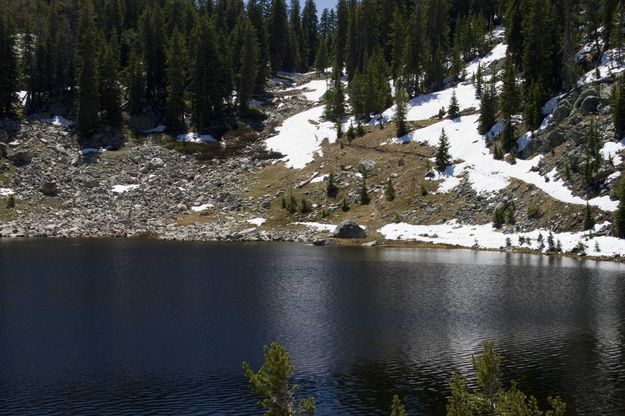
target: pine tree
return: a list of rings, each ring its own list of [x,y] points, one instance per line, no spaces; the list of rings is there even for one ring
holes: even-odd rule
[[[321,39],[317,52],[315,63],[315,67],[318,73],[325,73],[326,69],[330,65],[329,59],[327,43],[325,39]]]
[[[361,205],[369,205],[371,201],[366,183],[366,179],[364,178],[363,177],[360,193],[360,201]]]
[[[451,100],[449,106],[448,112],[449,116],[450,119],[454,120],[460,117],[460,109],[455,89],[452,94]]]
[[[331,198],[336,198],[339,190],[337,185],[336,184],[335,180],[335,176],[333,172],[332,171],[329,175],[326,192],[328,197]]]
[[[617,190],[617,195],[620,201],[616,212],[614,218],[614,223],[616,236],[619,238],[625,239],[625,179],[621,179],[619,186]]]
[[[481,103],[478,132],[483,135],[487,134],[496,122],[497,100],[496,92],[494,83],[491,82],[487,88],[483,93]]]
[[[90,136],[97,127],[98,123],[99,95],[98,91],[99,77],[96,58],[97,54],[96,38],[93,17],[93,12],[89,4],[83,11],[81,26],[81,40],[80,44],[81,68],[78,82],[79,88],[78,106],[77,129],[81,136],[86,137]]]
[[[478,63],[478,66],[475,77],[476,77],[476,95],[478,98],[482,96],[483,86],[483,72],[482,68],[481,63]]]
[[[406,121],[408,98],[404,85],[404,81],[401,77],[396,83],[395,102],[396,109],[395,110],[394,120],[396,125],[396,133],[398,138],[405,136],[408,132],[408,129]]]
[[[129,64],[126,73],[127,99],[128,99],[128,111],[133,115],[140,114],[143,110],[145,103],[145,79],[143,65],[139,53],[134,49],[130,53]]]
[[[257,78],[259,58],[259,51],[256,33],[254,27],[247,19],[243,18],[241,23],[243,35],[243,45],[241,53],[239,71],[237,75],[237,98],[239,102],[239,110],[241,114],[245,114],[248,110],[248,104],[253,95],[255,83]]]
[[[308,67],[314,66],[317,53],[317,49],[319,45],[317,7],[314,0],[306,0],[305,3],[302,14],[302,28],[304,39],[304,45],[305,49],[302,53],[305,65]]]
[[[625,77],[620,77],[618,81],[613,88],[612,102],[613,116],[615,131],[617,138],[621,138],[625,136]]]
[[[395,395],[394,394],[392,403],[391,416],[406,416],[406,413],[405,408],[400,399],[399,396]]]
[[[330,88],[326,94],[325,98],[326,104],[324,117],[329,120],[342,120],[345,114],[345,96],[340,74],[336,69],[333,72],[332,88]]]
[[[448,138],[444,129],[443,129],[440,136],[435,159],[435,166],[437,170],[441,173],[445,171],[447,167],[451,165],[451,157],[449,153],[449,142]]]
[[[584,219],[583,228],[585,230],[590,230],[595,226],[596,222],[594,218],[592,210],[588,202],[587,202],[585,210],[585,215]]]
[[[15,93],[17,89],[18,74],[17,55],[15,45],[15,29],[10,16],[5,10],[0,10],[0,112],[10,113],[17,100]]]
[[[224,103],[224,98],[228,95],[224,87],[226,76],[224,72],[224,66],[217,45],[217,36],[212,23],[204,17],[199,23],[194,35],[195,53],[193,68],[191,91],[193,115],[193,124],[199,130],[207,127],[211,119],[221,114]]]
[[[347,37],[348,15],[347,0],[338,0],[337,9],[337,21],[335,47],[334,70],[342,74],[345,64],[345,60]]]
[[[584,185],[594,188],[598,185],[597,182],[596,176],[600,169],[602,164],[602,158],[601,151],[602,145],[596,125],[595,121],[593,120],[590,125],[584,140],[584,150],[583,175]]]
[[[247,14],[256,31],[259,50],[258,72],[255,85],[255,91],[259,92],[264,90],[266,81],[269,77],[271,70],[269,48],[269,37],[263,12],[262,4],[257,0],[248,0],[247,9]]]
[[[188,59],[182,34],[175,28],[168,45],[167,52],[167,72],[167,94],[166,98],[167,104],[167,123],[170,128],[177,129],[184,127],[186,76],[186,71]]]
[[[529,88],[529,93],[526,99],[524,113],[525,122],[528,129],[535,130],[539,127],[542,121],[542,108],[541,104],[542,100],[541,85],[537,82],[533,82]]]
[[[391,178],[389,178],[384,193],[385,199],[390,202],[394,201],[396,197],[396,192]]]
[[[277,71],[281,70],[284,63],[285,53],[288,47],[289,29],[286,6],[284,0],[273,0],[271,3],[271,11],[269,17],[269,23],[268,27],[269,37],[269,50],[272,70]]]
[[[121,128],[122,120],[121,97],[121,93],[118,72],[118,59],[116,53],[110,45],[104,45],[102,49],[100,66],[99,70],[100,86],[101,121],[115,128]]]
[[[265,410],[267,415],[292,415],[296,414],[312,416],[315,411],[315,400],[311,397],[300,402],[299,407],[294,402],[294,396],[299,386],[291,384],[291,379],[293,371],[292,360],[288,353],[278,344],[274,343],[270,346],[264,348],[265,364],[255,373],[247,362],[243,362],[243,369],[246,377],[248,378],[251,390],[263,400],[258,405]]]
[[[512,56],[508,53],[506,60],[504,72],[503,87],[502,93],[500,97],[500,109],[506,125],[503,134],[503,146],[506,151],[511,151],[515,142],[515,127],[513,123],[513,116],[518,112],[520,105],[520,99],[516,82],[516,76]]]

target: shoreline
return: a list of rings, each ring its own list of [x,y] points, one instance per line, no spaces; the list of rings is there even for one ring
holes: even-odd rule
[[[463,250],[477,252],[485,252],[513,254],[526,254],[551,258],[566,258],[584,261],[606,262],[618,264],[625,264],[625,257],[619,256],[602,256],[578,255],[570,253],[552,253],[540,252],[536,250],[512,248],[508,249],[480,248],[440,243],[440,244],[428,242],[391,240],[363,239],[335,239],[330,237],[301,241],[296,238],[290,239],[276,239],[244,238],[230,239],[168,238],[156,233],[147,233],[128,236],[66,236],[56,235],[0,237],[0,242],[5,241],[52,240],[100,240],[159,241],[193,243],[226,244],[275,243],[299,244],[309,246],[336,248],[364,248],[431,250]],[[324,244],[317,244],[324,241]]]

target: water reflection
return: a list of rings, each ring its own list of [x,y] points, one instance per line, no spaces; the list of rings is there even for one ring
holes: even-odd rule
[[[621,265],[536,256],[454,250],[364,249],[345,248],[323,249],[293,245],[219,245],[126,241],[10,242],[0,241],[0,407],[19,414],[106,414],[169,414],[192,413],[240,415],[258,413],[241,371],[241,361],[250,360],[255,367],[263,361],[261,347],[276,339],[287,346],[294,359],[303,393],[318,396],[320,414],[385,415],[393,392],[405,396],[412,414],[444,415],[449,379],[453,371],[470,372],[470,356],[480,350],[483,340],[495,339],[502,355],[507,377],[517,379],[526,391],[545,401],[548,394],[562,394],[574,414],[622,414],[625,410],[625,268]]]

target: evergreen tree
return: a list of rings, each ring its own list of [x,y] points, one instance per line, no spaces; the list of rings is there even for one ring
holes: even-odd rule
[[[366,179],[363,177],[360,193],[360,201],[361,205],[369,205],[371,201],[366,183]]]
[[[394,119],[396,126],[396,133],[398,138],[405,136],[408,132],[408,129],[406,121],[408,98],[404,85],[404,80],[399,78],[396,84],[395,103],[395,107],[396,105]]]
[[[601,168],[602,162],[602,158],[601,151],[602,145],[596,125],[595,121],[593,120],[590,125],[584,140],[584,149],[583,176],[584,184],[595,189],[598,185],[596,176]]]
[[[96,38],[93,17],[93,11],[88,4],[83,11],[81,26],[81,40],[80,44],[81,66],[78,83],[79,87],[77,129],[81,136],[86,137],[90,136],[97,127],[98,123],[99,95],[98,91],[99,77],[97,65],[97,52]]]
[[[326,68],[330,65],[328,51],[327,43],[325,39],[321,39],[317,53],[315,61],[315,66],[318,73],[325,73]]]
[[[327,188],[327,196],[330,198],[336,198],[339,190],[337,184],[336,186],[335,176],[333,172],[331,172],[328,179]]]
[[[406,413],[405,408],[400,399],[399,396],[395,395],[394,394],[392,403],[391,416],[406,416]]]
[[[621,179],[619,186],[617,190],[617,195],[620,201],[616,212],[614,218],[614,223],[616,236],[619,238],[625,239],[625,179]]]
[[[396,192],[391,178],[389,178],[384,193],[385,199],[390,202],[394,201],[396,197]]]
[[[494,83],[492,81],[482,95],[479,121],[478,132],[483,135],[487,134],[496,122],[497,100],[496,92]]]
[[[249,381],[251,390],[262,399],[258,404],[261,408],[265,409],[267,415],[286,416],[298,414],[310,416],[315,415],[315,400],[311,397],[300,402],[298,407],[293,400],[298,386],[291,383],[291,379],[293,371],[292,361],[288,353],[278,344],[274,343],[270,346],[264,348],[265,364],[255,373],[247,362],[243,363],[244,372]]]
[[[347,39],[348,13],[347,2],[346,0],[338,0],[337,9],[337,21],[335,45],[335,58],[334,60],[335,70],[342,74],[343,69],[345,65],[345,59]]]
[[[191,92],[193,115],[193,124],[199,131],[209,125],[210,120],[220,115],[224,104],[224,99],[228,95],[224,87],[226,76],[224,72],[224,66],[217,45],[217,36],[212,23],[206,18],[202,18],[199,23],[194,35],[195,53],[192,78]]]
[[[475,75],[476,81],[475,80],[476,88],[476,95],[479,99],[482,95],[483,87],[483,81],[484,83],[483,76],[483,72],[482,68],[481,63],[478,63],[478,67]]]
[[[110,45],[104,45],[102,51],[100,59],[101,59],[99,72],[100,84],[100,93],[101,121],[113,127],[121,128],[122,120],[121,97],[120,85],[118,73],[118,59],[116,53]]]
[[[16,100],[15,93],[17,89],[18,76],[17,72],[18,68],[17,57],[17,53],[15,45],[16,38],[14,25],[10,16],[5,10],[0,10],[0,112],[11,113]]]
[[[336,69],[333,72],[332,88],[328,90],[325,96],[326,105],[325,106],[325,118],[329,120],[342,120],[345,114],[345,99],[343,87],[340,74]]]
[[[186,71],[188,59],[183,37],[176,27],[174,29],[166,52],[167,76],[167,123],[170,128],[177,129],[184,127],[186,76]]]
[[[262,5],[259,0],[248,0],[247,9],[247,14],[256,31],[259,50],[259,54],[258,71],[255,86],[255,91],[259,92],[264,90],[266,81],[269,77],[271,68],[270,62],[269,45],[269,37],[263,12]]]
[[[505,128],[503,132],[503,146],[506,151],[511,151],[515,141],[515,127],[513,123],[513,116],[518,112],[520,105],[520,99],[516,82],[516,76],[512,59],[512,57],[509,53],[506,59],[504,72],[503,87],[502,93],[500,97],[500,107],[501,113],[505,121]]]
[[[452,94],[452,95],[448,110],[449,118],[453,120],[459,118],[460,116],[460,109],[455,89]]]
[[[583,228],[585,230],[590,230],[595,226],[596,222],[593,215],[592,210],[588,202],[587,202],[585,210],[585,215],[584,219]]]
[[[447,167],[451,165],[451,157],[449,153],[449,143],[448,138],[444,129],[443,129],[440,136],[435,158],[435,166],[437,171],[441,172],[441,173],[445,171]]]
[[[139,53],[134,49],[133,49],[130,56],[129,63],[126,73],[127,99],[128,99],[128,111],[133,115],[140,114],[143,110],[145,103],[145,79],[143,65]]]
[[[285,54],[289,45],[288,43],[289,35],[289,29],[286,6],[284,0],[272,0],[271,5],[271,11],[269,17],[269,48],[271,67],[273,71],[279,71],[284,63],[285,58]]]
[[[239,22],[242,26],[243,38],[243,45],[240,60],[240,66],[237,78],[237,95],[240,111],[243,115],[248,109],[248,105],[249,101],[252,97],[257,77],[259,58],[259,51],[256,32],[253,25],[245,17]]]
[[[304,58],[304,62],[307,67],[311,67],[314,65],[317,54],[317,49],[319,45],[318,32],[318,21],[316,4],[314,0],[306,0],[303,10],[302,21],[302,28],[304,39],[304,44],[305,50],[301,51]]]
[[[612,102],[613,116],[615,131],[617,138],[623,138],[625,135],[625,77],[620,77],[618,81],[613,88]]]
[[[535,82],[529,85],[529,91],[526,99],[524,113],[525,122],[528,129],[533,130],[531,131],[538,129],[542,121],[542,98],[543,94],[541,91],[541,85],[539,82]]]

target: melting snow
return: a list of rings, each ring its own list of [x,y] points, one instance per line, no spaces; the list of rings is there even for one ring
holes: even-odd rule
[[[65,118],[61,116],[53,116],[52,118],[42,120],[45,122],[52,125],[57,126],[69,127],[74,125],[74,122]]]
[[[219,142],[215,138],[210,135],[200,135],[196,133],[192,132],[186,134],[178,135],[176,139],[179,142],[198,143],[215,142]]]
[[[214,205],[210,203],[209,203],[198,206],[195,206],[190,209],[194,212],[201,212],[214,207]]]
[[[324,139],[328,139],[330,143],[335,143],[337,135],[334,127],[334,123],[321,121],[324,110],[324,106],[320,106],[298,114],[288,119],[277,129],[279,133],[275,136],[266,140],[266,144],[269,149],[281,153],[286,156],[282,160],[286,161],[289,168],[301,169],[314,160],[315,155],[321,153],[321,145]]]
[[[577,85],[582,86],[607,77],[621,73],[625,70],[625,66],[623,62],[622,52],[617,49],[612,49],[603,53],[600,64],[598,68],[599,73],[597,77],[597,71],[594,69],[585,74],[578,80]]]
[[[503,44],[498,44],[495,48],[481,59],[476,59],[469,64],[466,68],[467,76],[472,78],[472,75],[477,74],[478,67],[481,63],[482,69],[483,69],[489,64],[493,62],[502,60],[506,57],[507,49],[507,45]]]
[[[337,227],[336,225],[319,223],[313,222],[297,222],[293,224],[296,225],[300,225],[317,230],[317,231],[326,232],[333,232]]]
[[[453,159],[460,159],[465,161],[454,168],[454,176],[459,176],[468,171],[471,184],[478,193],[495,192],[505,188],[511,177],[535,186],[556,199],[566,203],[585,205],[586,201],[582,198],[573,195],[562,180],[553,180],[546,182],[544,177],[537,172],[530,171],[537,166],[542,157],[538,156],[530,160],[517,159],[514,165],[502,160],[495,160],[486,146],[486,139],[478,133],[476,128],[479,115],[472,115],[453,120],[446,120],[408,134],[399,140],[403,142],[413,141],[422,142],[432,146],[437,146],[441,132],[444,128],[450,140],[450,152]],[[591,199],[589,203],[606,211],[616,211],[619,201],[613,201],[607,196]]]
[[[267,220],[263,218],[256,218],[248,220],[247,221],[247,222],[253,225],[260,226],[262,226]]]
[[[544,244],[547,245],[548,230],[537,230],[525,233],[518,233],[506,234],[493,228],[493,224],[475,225],[462,225],[454,221],[438,225],[412,225],[403,223],[397,224],[390,224],[383,227],[378,231],[388,240],[407,240],[454,245],[464,247],[475,247],[493,249],[498,249],[506,246],[506,239],[510,238],[513,247],[519,247],[519,237],[530,238],[532,241],[531,246],[524,245],[521,247],[530,247],[534,249],[539,249],[538,237],[542,233],[544,240]],[[588,231],[578,233],[553,233],[554,239],[561,242],[562,248],[565,252],[569,252],[581,242],[587,247],[586,254],[594,256],[611,256],[625,254],[625,240],[605,236],[590,238]],[[606,228],[610,223],[595,226],[596,231]],[[595,250],[598,243],[600,251]]]
[[[128,192],[136,189],[139,188],[139,185],[117,185],[113,186],[112,191],[119,194]]]

